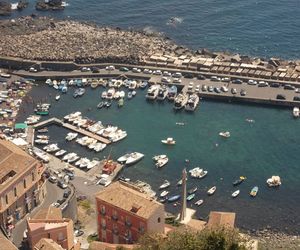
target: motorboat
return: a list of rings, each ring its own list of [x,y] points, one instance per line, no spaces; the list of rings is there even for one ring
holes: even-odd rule
[[[60,156],[64,155],[67,151],[63,149],[60,150],[55,153],[55,156],[59,157]]]
[[[41,118],[41,116],[36,115],[32,115],[28,117],[24,123],[26,123],[28,125],[32,125],[38,122]]]
[[[169,191],[165,190],[161,192],[160,197],[166,197],[169,193]]]
[[[159,186],[160,191],[162,189],[163,189],[167,188],[171,185],[169,181],[167,180],[165,180],[162,185]]]
[[[128,153],[118,158],[117,161],[120,163],[125,163],[129,157],[130,157],[131,153]]]
[[[240,191],[241,190],[236,190],[236,191],[232,193],[232,197],[235,198],[239,195]]]
[[[103,91],[101,95],[102,100],[103,99],[106,99],[107,97],[107,91]]]
[[[180,186],[182,185],[182,179],[178,180],[177,184],[175,185]],[[187,181],[187,178],[186,179]]]
[[[113,99],[117,99],[116,100],[120,98],[120,92],[118,91],[116,91],[113,97]]]
[[[168,88],[165,86],[161,86],[159,89],[158,95],[157,96],[157,100],[165,100],[165,99],[167,96],[168,92]]]
[[[129,91],[127,94],[127,98],[130,99],[132,99],[133,95],[133,92]]]
[[[78,133],[75,133],[69,132],[66,137],[65,139],[69,141],[71,141],[77,137],[78,135]]]
[[[40,149],[35,147],[34,149],[33,147],[33,154],[35,155],[44,162],[46,163],[49,162],[50,159],[48,155],[46,154],[48,153],[46,153]]]
[[[106,101],[105,103],[104,101],[104,105],[107,109],[108,108],[112,105],[112,102],[110,101]]]
[[[171,145],[175,145],[176,143],[176,141],[172,138],[170,137],[168,138],[160,141],[164,144]]]
[[[229,138],[230,136],[230,132],[229,131],[223,132],[223,131],[219,133],[219,135],[225,138]]]
[[[298,118],[300,113],[299,107],[294,107],[293,110],[293,116],[296,118]]]
[[[49,136],[45,135],[37,135],[36,137],[39,139],[49,140]]]
[[[106,98],[110,100],[114,98],[113,97],[115,93],[115,89],[113,88],[109,88],[111,89],[108,89]]]
[[[53,84],[52,80],[50,79],[48,79],[44,82],[50,86],[54,85]]]
[[[209,171],[206,171],[198,167],[194,168],[190,170],[189,171],[190,175],[191,173],[191,177],[196,178],[202,178],[206,176],[208,172]]]
[[[101,151],[105,149],[107,145],[102,143],[97,143],[93,150],[97,152]]]
[[[174,101],[174,106],[173,106],[175,110],[178,110],[182,108],[187,104],[188,100],[188,95],[181,93],[177,95]]]
[[[75,153],[69,153],[65,155],[64,155],[62,160],[64,161],[68,161],[71,157],[78,155]]]
[[[98,103],[97,108],[100,109],[104,106],[104,101],[103,103],[102,101]]]
[[[149,87],[147,91],[146,98],[147,99],[152,100],[156,99],[159,91],[160,85],[153,85]]]
[[[241,176],[240,177],[240,178],[234,181],[233,180],[233,184],[232,182],[233,186],[236,186],[242,183],[246,178],[247,177]]]
[[[93,160],[88,163],[86,168],[89,169],[93,168],[99,164],[101,162],[97,160]]]
[[[127,132],[122,130],[118,130],[118,131],[109,136],[109,138],[112,142],[116,142],[121,140],[125,138],[126,136],[127,138]]]
[[[88,146],[89,149],[94,149],[97,145],[98,144],[97,140],[95,140],[90,144]]]
[[[144,89],[148,86],[148,82],[146,81],[144,81],[138,86],[142,89]]]
[[[187,102],[185,106],[185,110],[188,111],[194,111],[198,105],[199,103],[199,96],[197,94],[193,94],[191,95],[190,95]]]
[[[58,144],[51,144],[49,145],[48,145],[42,148],[45,150],[45,151],[49,153],[54,152],[60,150],[58,146],[56,145]]]
[[[133,80],[133,81],[130,82],[128,88],[129,90],[133,90],[137,88],[137,82]]]
[[[82,158],[82,161],[79,165],[80,168],[86,168],[91,161],[87,158]]]
[[[179,200],[181,196],[179,195],[174,195],[170,197],[166,200],[169,202],[173,202]]]
[[[124,99],[122,98],[120,98],[118,102],[118,107],[123,107],[124,103]]]
[[[137,93],[134,89],[132,92],[132,97],[136,96]]]
[[[165,158],[161,158],[157,160],[155,165],[157,168],[161,168],[167,164],[169,160],[168,157],[163,157]]]
[[[195,193],[188,195],[186,199],[188,200],[186,201],[190,201],[195,198]]]
[[[201,199],[199,200],[194,203],[194,204],[198,206],[202,205],[204,201],[205,200]]]
[[[72,163],[76,161],[80,158],[75,152],[67,161],[69,162],[67,163]]]
[[[141,160],[144,156],[144,154],[137,152],[133,152],[127,159],[125,163],[127,165],[131,165],[136,163]]]
[[[168,198],[167,197],[163,197],[158,200],[160,203],[165,203],[166,202]]]
[[[250,192],[250,196],[255,197],[257,195],[258,191],[258,187],[256,185],[255,188],[254,186]]]
[[[188,194],[192,194],[196,192],[198,189],[199,188],[195,187],[193,188],[189,190],[188,189]]]
[[[171,86],[168,90],[167,99],[170,101],[174,101],[175,98],[177,94],[177,87],[175,85]]]
[[[125,91],[122,90],[121,92],[120,90],[120,94],[119,94],[121,99],[125,97]]]
[[[60,95],[59,94],[55,96],[55,100],[58,101],[60,99]]]
[[[207,192],[208,195],[213,195],[214,194],[216,190],[216,186],[214,186],[210,188]]]
[[[36,131],[39,133],[47,133],[48,132],[48,128],[44,127],[46,128],[43,128]]]
[[[276,187],[281,185],[281,180],[279,176],[273,176],[270,178],[266,180],[268,181],[266,181],[269,187]]]
[[[41,139],[37,139],[34,141],[36,144],[40,144],[44,145],[49,143],[49,140]]]

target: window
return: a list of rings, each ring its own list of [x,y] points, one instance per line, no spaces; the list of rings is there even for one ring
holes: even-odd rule
[[[16,198],[17,194],[17,189],[18,188],[14,187],[14,195]]]
[[[117,220],[118,219],[118,215],[116,210],[113,210],[112,219]]]
[[[35,174],[36,173],[32,172],[32,182],[36,181],[35,180]]]
[[[104,215],[105,215],[106,211],[105,208],[106,207],[102,205],[101,208],[101,214]]]
[[[6,204],[8,204],[8,195],[6,193],[5,198]]]
[[[59,232],[58,237],[58,241],[63,241],[65,238],[63,232]]]
[[[159,224],[161,222],[161,218],[159,217],[157,221],[158,221]]]
[[[48,233],[48,237],[50,240],[51,236],[50,233]]]
[[[145,231],[145,226],[143,222],[140,222],[139,231],[142,235]]]
[[[27,187],[26,182],[26,178],[25,180],[24,178],[23,183],[24,188],[26,188]]]

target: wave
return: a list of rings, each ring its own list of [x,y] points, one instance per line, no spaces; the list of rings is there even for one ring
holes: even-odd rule
[[[181,17],[172,17],[167,21],[166,25],[171,25],[175,26],[179,24],[183,23],[184,19]]]
[[[12,10],[16,10],[18,6],[18,3],[11,3],[11,8]]]

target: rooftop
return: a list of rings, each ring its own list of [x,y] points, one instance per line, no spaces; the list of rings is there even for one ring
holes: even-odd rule
[[[61,246],[51,239],[42,238],[34,247],[34,250],[63,250],[63,248]]]
[[[0,140],[0,191],[1,191],[11,182],[15,180],[17,176],[23,173],[31,167],[37,160],[35,159],[24,151],[12,143],[8,141],[4,140]]]
[[[34,215],[33,219],[42,219],[49,220],[53,219],[54,220],[58,220],[62,219],[62,214],[61,209],[51,206],[50,206],[47,208],[39,210],[35,216]]]
[[[236,214],[235,213],[227,212],[221,212],[211,211],[209,215],[209,219],[207,225],[208,228],[219,226],[224,226],[232,228],[234,228],[235,218]]]
[[[96,199],[101,200],[112,205],[127,211],[140,217],[148,219],[155,211],[158,208],[163,207],[163,205],[152,199],[151,199],[145,194],[140,192],[132,186],[121,182],[115,182],[102,191],[96,195]]]
[[[0,237],[1,247],[0,247],[1,249],[10,250],[17,250],[18,248],[9,240],[1,233],[0,232]]]

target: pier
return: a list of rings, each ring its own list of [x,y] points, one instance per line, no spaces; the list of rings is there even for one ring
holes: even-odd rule
[[[37,129],[41,127],[48,126],[46,125],[56,124],[63,127],[73,131],[97,140],[98,141],[105,144],[110,144],[111,142],[111,141],[105,138],[90,132],[86,130],[79,127],[77,127],[68,123],[64,123],[64,122],[57,118],[54,117],[47,120],[41,122],[34,125],[34,128]]]

